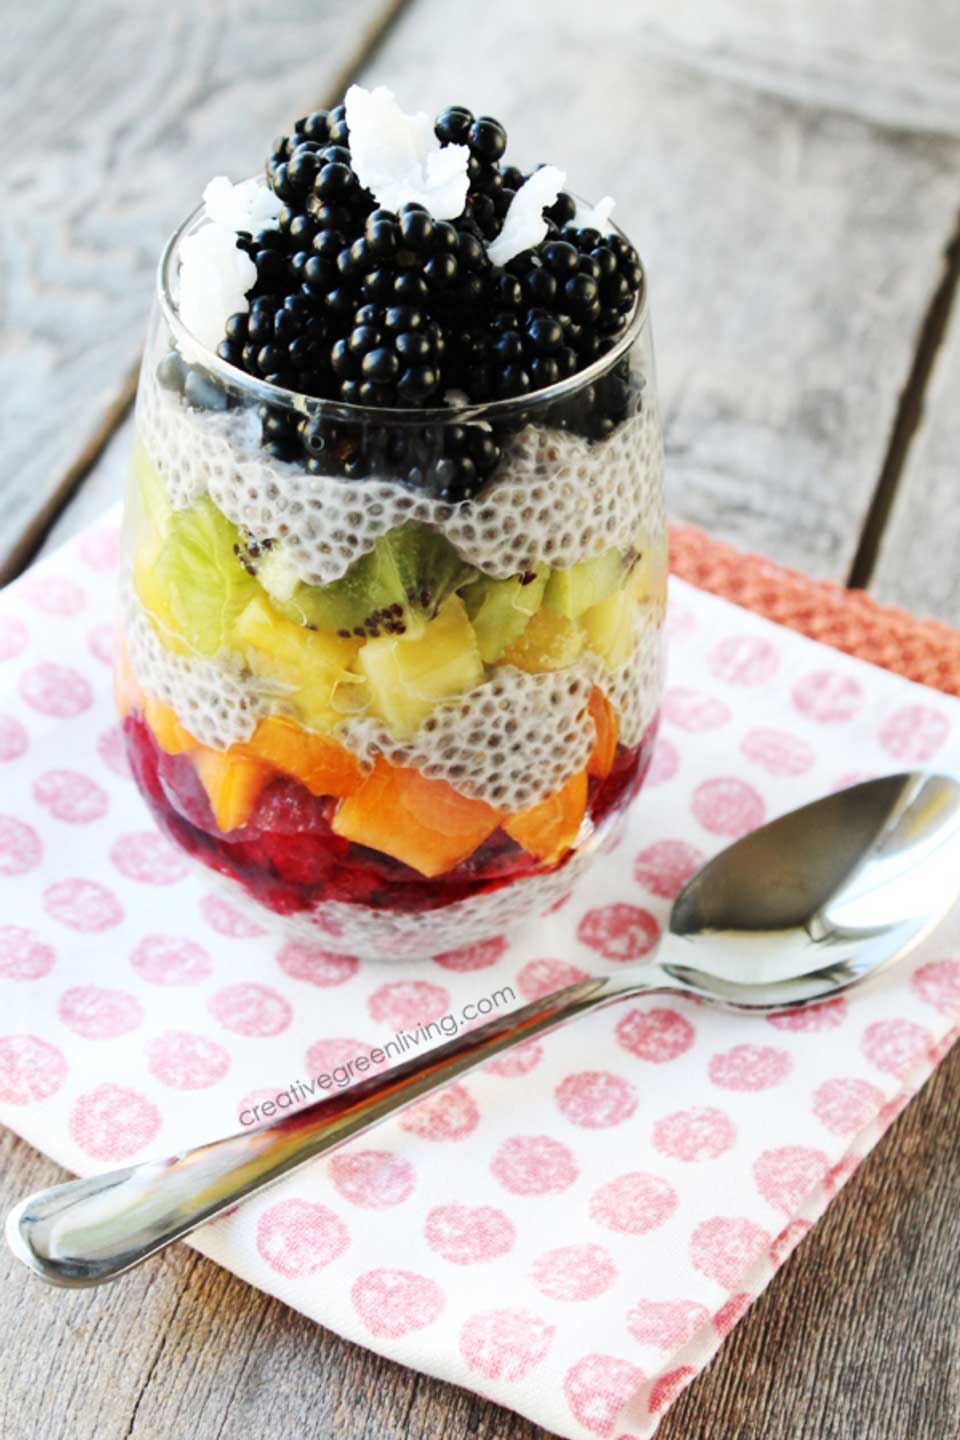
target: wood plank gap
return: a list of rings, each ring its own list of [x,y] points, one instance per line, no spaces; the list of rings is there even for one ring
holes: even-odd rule
[[[866,589],[871,582],[894,501],[914,437],[923,415],[924,400],[936,357],[944,338],[960,281],[960,214],[958,210],[956,224],[943,252],[942,272],[923,317],[909,374],[900,395],[883,464],[863,524],[857,548],[852,560],[846,583],[850,589]]]
[[[27,569],[39,553],[51,531],[101,457],[114,434],[126,418],[135,400],[141,357],[140,352],[126,374],[115,396],[107,405],[97,426],[73,462],[68,465],[46,503],[30,523],[5,563],[0,563],[0,589]],[[318,101],[321,106],[331,106],[342,98],[349,86],[372,61],[403,13],[414,4],[416,0],[388,0],[375,19],[361,29],[352,52]]]
[[[76,458],[67,468],[46,502],[23,533],[5,563],[0,564],[0,589],[27,569],[42,547],[48,535],[87,477],[97,464],[113,435],[129,413],[135,399],[140,363],[140,356],[129,369],[118,392],[106,408],[97,427],[91,435]]]

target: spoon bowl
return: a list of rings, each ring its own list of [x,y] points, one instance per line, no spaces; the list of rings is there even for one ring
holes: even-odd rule
[[[793,811],[736,842],[703,867],[679,894],[655,960],[582,980],[343,1091],[255,1130],[211,1142],[184,1153],[54,1187],[23,1200],[7,1217],[6,1235],[15,1256],[51,1284],[80,1288],[110,1281],[231,1207],[514,1046],[603,1006],[650,993],[675,992],[735,1010],[762,1014],[825,1000],[858,985],[913,948],[960,896],[960,785],[949,777],[909,773],[863,783]]]

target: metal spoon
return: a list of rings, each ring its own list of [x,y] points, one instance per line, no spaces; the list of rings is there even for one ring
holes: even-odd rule
[[[960,895],[960,784],[946,777],[905,774],[860,784],[796,810],[735,843],[708,863],[679,894],[657,960],[573,984],[410,1061],[254,1131],[221,1139],[182,1154],[54,1187],[24,1200],[8,1216],[6,1234],[13,1253],[43,1279],[67,1287],[93,1286],[113,1279],[257,1192],[504,1051],[602,1006],[658,991],[686,994],[736,1010],[762,1013],[824,1000],[853,986],[914,947]]]

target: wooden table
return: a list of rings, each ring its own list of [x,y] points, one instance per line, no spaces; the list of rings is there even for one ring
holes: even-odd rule
[[[411,107],[462,101],[507,119],[515,158],[564,163],[572,188],[618,197],[618,216],[642,248],[652,279],[672,514],[815,574],[870,589],[879,599],[959,622],[960,327],[954,301],[960,262],[960,21],[954,0],[804,0],[701,0],[461,4],[458,0],[213,0],[146,6],[134,0],[35,0],[4,15],[0,125],[5,181],[0,398],[5,469],[0,491],[0,580],[12,579],[39,551],[64,539],[119,493],[137,353],[160,243],[214,172],[238,178],[257,169],[267,139],[301,113],[340,96],[352,78],[389,83]],[[112,1290],[67,1296],[41,1289],[0,1256],[0,1434],[6,1440],[326,1437],[462,1436],[525,1440],[545,1434],[507,1411],[352,1347],[180,1246]],[[874,1152],[660,1429],[665,1440],[736,1436],[740,1440],[943,1440],[960,1432],[960,1146],[955,1118],[960,1054],[954,1054]],[[0,1204],[59,1178],[53,1165],[4,1134]]]

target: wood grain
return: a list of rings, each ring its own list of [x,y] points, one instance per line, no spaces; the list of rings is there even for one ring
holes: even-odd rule
[[[617,196],[619,217],[648,260],[668,447],[668,499],[674,515],[820,576],[844,579],[881,465],[901,386],[911,364],[916,331],[939,273],[942,240],[953,224],[960,142],[878,125],[843,108],[839,82],[829,111],[773,91],[732,80],[704,63],[704,46],[651,46],[650,5],[584,8],[578,0],[555,0],[546,27],[530,8],[493,0],[471,12],[469,47],[463,43],[461,11],[444,0],[417,0],[379,52],[371,73],[427,109],[453,99],[509,117],[510,153],[525,162],[563,162],[573,189]],[[709,7],[728,54],[737,54],[746,6]],[[808,46],[804,74],[827,73],[827,48]],[[847,56],[846,86],[856,90],[857,54]],[[814,7],[827,27],[828,6]]]
[[[0,1251],[0,1309],[4,1338],[0,1361],[0,1435],[9,1440],[168,1440],[189,1433],[192,1440],[289,1440],[292,1435],[328,1440],[430,1440],[439,1435],[485,1440],[551,1440],[546,1431],[480,1398],[372,1355],[319,1327],[180,1245],[110,1289],[73,1293],[47,1290]],[[709,1368],[666,1415],[657,1440],[782,1440],[944,1440],[960,1432],[960,1153],[955,1098],[960,1079],[959,1046],[864,1163],[740,1324]],[[52,1164],[7,1133],[0,1136],[0,1208],[64,1176]]]
[[[960,317],[954,303],[952,320],[937,354],[920,421],[909,452],[881,545],[872,586],[878,598],[896,603],[918,613],[933,615],[960,625],[960,383]]]
[[[0,65],[0,167],[6,180],[1,211],[4,268],[0,300],[0,418],[5,467],[0,496],[0,582],[21,564],[76,481],[76,459],[98,433],[139,350],[158,255],[167,232],[198,201],[204,184],[216,172],[239,178],[259,169],[269,137],[326,96],[336,93],[378,29],[399,7],[400,0],[295,0],[273,7],[256,0],[170,0],[159,8],[128,0],[100,0],[75,7],[58,0],[35,0],[30,5],[6,6]]]

